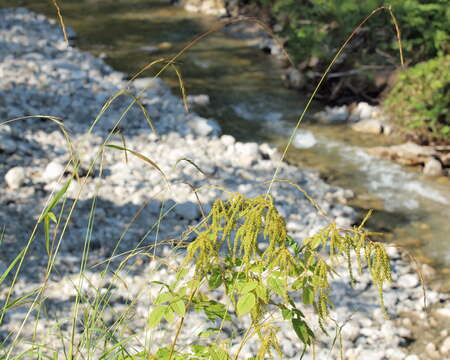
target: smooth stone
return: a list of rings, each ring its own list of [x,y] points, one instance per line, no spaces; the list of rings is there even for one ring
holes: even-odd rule
[[[297,148],[302,149],[310,148],[316,145],[317,141],[315,137],[311,132],[307,131],[301,131],[299,130],[296,134],[293,140],[293,146]]]
[[[445,338],[441,345],[439,350],[441,353],[441,354],[445,356],[450,355],[450,337],[446,337],[448,338]]]
[[[441,176],[442,174],[442,164],[438,160],[434,158],[430,158],[425,162],[423,170],[424,175],[435,177]]]
[[[65,168],[63,165],[58,162],[54,161],[51,161],[46,167],[43,173],[42,174],[42,178],[47,181],[51,181],[56,180],[62,176],[64,174]]]
[[[420,282],[418,276],[415,274],[407,274],[400,276],[397,282],[398,286],[402,287],[403,288],[414,288],[418,286],[419,286]]]
[[[449,319],[450,321],[450,308],[446,307],[438,309],[435,312],[435,314],[442,318]]]
[[[326,107],[325,110],[314,114],[314,118],[321,123],[328,124],[345,123],[348,119],[349,115],[349,111],[347,106],[343,106],[339,107]]]
[[[386,354],[389,360],[404,360],[406,356],[406,354],[402,351],[400,349],[396,349],[392,348],[386,351]]]
[[[354,342],[356,339],[360,334],[360,327],[358,323],[354,321],[349,321],[351,322],[346,323],[342,329],[342,334],[343,338],[348,340]]]
[[[205,106],[209,104],[210,102],[210,98],[208,95],[204,94],[200,94],[198,95],[189,95],[187,96],[187,100],[188,104],[193,105],[201,106]]]
[[[401,328],[397,328],[396,331],[398,335],[404,338],[408,338],[412,336],[412,331],[404,327],[399,327]]]
[[[383,131],[383,125],[381,121],[377,119],[364,119],[352,125],[351,128],[355,131],[364,133],[377,134],[381,134]]]
[[[192,118],[188,121],[188,125],[192,130],[195,135],[200,136],[218,135],[220,132],[220,127],[212,120],[200,117],[201,116],[192,116]]]
[[[5,177],[5,181],[10,189],[17,189],[21,187],[24,184],[26,177],[25,169],[22,167],[15,167],[11,169],[6,173]]]
[[[259,153],[259,147],[257,143],[249,142],[250,143],[245,143],[237,142],[235,148],[236,146],[236,152],[237,152],[241,155],[247,156],[253,158],[257,158]]]
[[[2,151],[6,153],[6,154],[10,154],[14,153],[17,149],[16,141],[13,140],[4,136],[0,136],[0,151]]]
[[[306,80],[302,73],[297,69],[292,67],[290,67],[283,75],[284,80],[286,81],[288,86],[295,89],[299,89],[303,88],[306,84]]]
[[[359,113],[360,119],[367,119],[371,117],[376,109],[376,108],[370,105],[366,102],[359,102],[356,108],[358,113]]]
[[[411,355],[406,356],[404,360],[420,360],[420,359],[417,355],[413,354],[409,354]]]
[[[422,264],[421,267],[421,273],[423,277],[427,279],[431,279],[435,277],[437,272],[436,271],[433,267],[427,264]]]
[[[435,360],[441,359],[440,355],[437,349],[435,344],[430,342],[425,347],[425,351],[431,359],[437,359]]]
[[[159,78],[150,77],[146,78],[142,78],[136,79],[133,81],[133,85],[137,88],[143,90],[151,89],[155,89],[159,90],[162,89],[167,89],[167,85]]]
[[[220,137],[221,142],[226,146],[228,147],[234,145],[236,142],[235,138],[231,135],[229,135],[225,134]]]
[[[196,204],[192,202],[188,201],[183,203],[177,204],[177,205],[174,209],[175,213],[179,216],[185,219],[190,220],[195,220],[199,218],[200,217],[200,213],[199,206]]]

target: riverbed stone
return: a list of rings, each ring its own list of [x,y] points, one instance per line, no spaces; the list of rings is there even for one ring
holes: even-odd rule
[[[444,339],[439,349],[440,353],[444,356],[446,356],[450,355],[450,337],[448,337]]]
[[[378,119],[364,119],[352,125],[351,128],[355,131],[364,133],[377,134],[381,134],[383,131],[383,123]]]
[[[17,149],[17,145],[15,140],[11,138],[10,134],[0,132],[0,152],[4,152],[7,154],[13,154]]]
[[[405,358],[405,360],[420,360],[420,358],[415,354],[409,354],[411,355],[407,355]]]
[[[225,134],[220,137],[221,142],[226,146],[229,147],[234,145],[236,141],[234,137],[233,136],[228,134]]]
[[[9,188],[15,190],[20,188],[24,183],[26,179],[26,173],[24,168],[22,167],[13,167],[6,173],[5,177],[5,181]]]
[[[342,124],[346,122],[349,116],[349,111],[347,106],[342,106],[338,107],[326,107],[325,110],[317,113],[313,116],[316,120],[323,124]]]
[[[447,320],[447,318],[450,322],[450,307],[444,307],[437,309],[435,312],[436,315],[441,318],[445,320]]]
[[[430,158],[424,163],[423,173],[428,176],[432,176],[434,177],[441,176],[443,171],[442,165],[440,161],[434,158]]]
[[[200,214],[199,205],[192,202],[183,202],[185,203],[177,204],[177,205],[174,210],[177,215],[185,219],[190,220],[194,220],[199,218]]]
[[[346,323],[342,329],[342,336],[347,340],[354,342],[356,339],[360,334],[360,327],[358,323],[354,321],[349,321],[351,322]]]
[[[188,95],[187,97],[187,101],[189,105],[201,106],[205,106],[209,104],[210,102],[210,98],[208,95],[204,94],[201,94],[197,95]]]
[[[406,288],[413,288],[418,287],[420,283],[418,275],[417,276],[414,272],[413,274],[406,274],[399,277],[398,281],[397,281],[399,286]]]
[[[428,356],[432,359],[438,360],[441,359],[441,356],[438,351],[435,344],[430,342],[426,345],[425,350]]]
[[[296,89],[302,89],[306,84],[306,80],[304,76],[298,69],[291,67],[290,68],[286,70],[284,75],[283,77],[289,87]]]
[[[420,165],[425,163],[425,162],[436,154],[435,150],[429,147],[419,145],[411,142],[408,142],[403,144],[384,147],[376,147],[368,148],[367,150],[370,154],[384,158],[388,158],[397,162],[404,165]]]
[[[387,349],[386,351],[386,355],[389,360],[404,360],[406,356],[406,355],[402,350],[398,349]]]
[[[220,130],[217,124],[213,121],[212,120],[203,118],[195,115],[196,116],[192,116],[188,123],[195,135],[200,136],[202,136],[219,135],[220,131]]]
[[[62,176],[64,174],[65,168],[62,164],[56,161],[51,161],[46,167],[43,173],[42,174],[42,178],[46,181],[50,182],[51,181],[56,180]]]

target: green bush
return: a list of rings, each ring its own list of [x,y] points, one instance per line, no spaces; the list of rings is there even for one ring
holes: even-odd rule
[[[396,82],[386,95],[383,104],[393,121],[404,131],[412,135],[415,140],[425,143],[442,142],[449,142],[450,138],[450,116],[448,111],[450,107],[450,73],[448,69],[450,68],[450,55],[438,58],[418,64],[408,69],[400,74]]]

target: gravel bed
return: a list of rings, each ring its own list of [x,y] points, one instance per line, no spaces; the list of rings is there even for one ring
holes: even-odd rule
[[[188,227],[199,223],[202,213],[191,187],[197,188],[204,212],[208,210],[215,199],[225,199],[228,192],[239,192],[247,196],[255,196],[265,191],[276,167],[281,167],[277,178],[289,180],[305,189],[340,226],[349,226],[355,222],[355,211],[344,203],[353,195],[350,191],[328,185],[314,172],[290,166],[279,161],[280,154],[268,144],[241,143],[229,135],[222,135],[218,123],[185,110],[181,99],[171,94],[169,87],[159,79],[142,78],[129,83],[123,74],[115,71],[100,59],[66,45],[56,22],[24,9],[8,9],[0,11],[0,122],[25,115],[34,117],[0,126],[0,224],[5,224],[5,234],[0,253],[0,274],[25,245],[50,195],[60,189],[73,172],[66,140],[59,127],[44,115],[60,118],[71,137],[72,145],[80,159],[80,180],[71,182],[62,214],[64,218],[73,204],[74,210],[60,246],[54,269],[45,292],[44,311],[32,310],[23,329],[17,351],[27,348],[27,340],[37,331],[37,340],[64,355],[58,332],[66,336],[71,332],[70,317],[78,281],[81,257],[86,236],[90,237],[90,253],[81,291],[94,294],[96,289],[110,292],[108,308],[102,314],[106,323],[111,324],[125,313],[129,318],[124,335],[134,335],[132,342],[133,349],[169,342],[173,335],[172,325],[164,323],[158,330],[146,330],[146,317],[159,290],[151,281],[169,281],[175,278],[170,269],[181,261],[182,254],[174,253],[170,246],[161,247],[157,252],[168,260],[167,266],[159,267],[144,257],[134,256],[120,276],[102,275],[91,266],[139,246],[149,246],[162,240],[177,241]],[[348,359],[442,359],[450,353],[449,335],[442,324],[449,320],[450,304],[448,295],[428,290],[427,298],[432,310],[423,308],[423,295],[418,276],[404,254],[391,249],[394,283],[386,288],[385,300],[391,319],[386,321],[379,307],[377,291],[365,273],[353,289],[349,284],[349,276],[344,272],[333,281],[335,307],[331,316],[339,322],[348,321],[343,330],[344,355]],[[272,194],[280,211],[286,218],[288,230],[299,241],[327,224],[306,198],[289,184],[274,184]],[[42,283],[47,263],[43,228],[39,226],[14,290],[14,297],[26,294]],[[28,313],[26,305],[9,311],[0,327],[0,341],[10,342]],[[414,330],[432,318],[442,330],[437,337],[422,347],[429,352],[412,354],[411,343],[420,342]],[[285,359],[298,359],[303,348],[287,323],[279,322],[280,337]],[[198,333],[212,325],[200,314],[194,312],[188,316],[180,338],[181,345],[195,341]],[[172,185],[169,190],[160,171],[129,153],[110,148],[100,154],[99,150],[106,139],[112,144],[123,146],[123,137],[127,147],[146,156],[156,163]],[[339,345],[331,350],[332,339],[319,331],[316,348],[317,359],[339,359]],[[157,133],[151,131],[140,106],[133,105],[120,123],[120,132],[107,138],[109,132],[134,100],[127,93],[139,94],[140,101],[156,127]],[[117,98],[93,127],[94,120],[109,97],[125,89],[126,93]],[[255,354],[256,343],[251,341],[243,348],[242,359]],[[95,221],[91,232],[87,234],[90,210],[95,199]],[[246,324],[240,324],[243,328],[227,326],[223,334],[241,334]],[[3,283],[0,288],[0,305],[9,289]],[[160,213],[170,209],[162,222],[158,224]],[[230,343],[234,349],[239,343],[239,335]],[[119,257],[112,264],[112,270],[123,257]],[[398,316],[409,312],[415,316],[406,317]]]

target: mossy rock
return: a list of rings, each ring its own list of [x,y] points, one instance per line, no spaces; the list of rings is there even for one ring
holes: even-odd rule
[[[450,71],[450,54],[420,63],[402,72],[391,89],[387,93],[383,101],[384,108],[390,116],[392,121],[411,139],[417,142],[426,144],[441,143],[450,143]]]

